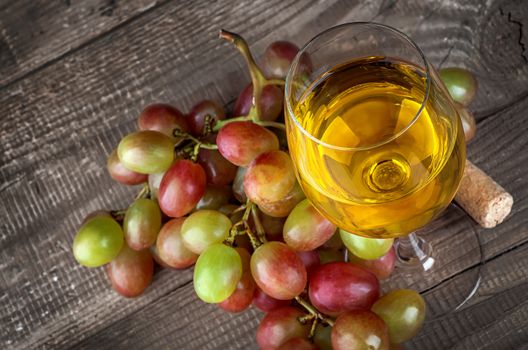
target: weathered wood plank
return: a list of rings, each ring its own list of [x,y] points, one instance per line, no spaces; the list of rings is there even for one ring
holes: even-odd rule
[[[151,8],[161,1],[151,0],[120,1],[108,0],[96,0],[82,1],[74,0],[52,1],[13,1],[5,0],[0,3],[0,87],[12,81],[21,77],[49,61],[57,59],[71,50],[77,48],[118,25],[123,23]]]
[[[0,108],[3,127],[0,131],[0,217],[8,219],[0,221],[0,300],[7,305],[0,310],[0,343],[8,347],[70,347],[80,340],[99,339],[105,328],[124,328],[115,332],[116,338],[105,340],[113,344],[125,342],[133,324],[152,331],[130,346],[152,343],[162,348],[162,337],[187,339],[194,347],[229,348],[212,340],[215,334],[237,331],[235,326],[243,323],[256,324],[253,313],[230,320],[229,316],[219,316],[223,325],[218,332],[208,323],[207,331],[181,328],[186,309],[200,315],[200,310],[184,308],[191,298],[190,273],[160,273],[146,295],[135,301],[123,300],[110,291],[101,270],[88,270],[75,265],[69,249],[75,229],[85,214],[94,209],[125,207],[134,191],[111,183],[104,169],[105,157],[123,135],[133,130],[139,109],[151,101],[175,102],[185,110],[202,97],[214,98],[222,102],[231,100],[247,80],[244,64],[234,50],[216,38],[216,30],[222,26],[244,34],[258,53],[271,41],[282,37],[301,44],[324,28],[346,21],[372,19],[384,21],[412,34],[435,64],[461,64],[477,71],[481,88],[474,107],[480,120],[478,136],[470,147],[470,157],[514,194],[516,202],[511,219],[495,229],[482,232],[487,258],[527,241],[528,191],[525,185],[527,128],[522,115],[528,107],[528,69],[522,58],[518,27],[512,18],[526,21],[526,8],[516,1],[485,4],[475,1],[462,7],[455,2],[398,2],[374,1],[363,4],[340,1],[314,3],[276,0],[272,2],[251,2],[228,6],[224,3],[195,2],[191,5],[177,2],[162,5],[58,61],[0,90]],[[152,317],[160,322],[162,330],[151,329],[140,317],[151,305],[160,312]],[[252,344],[253,332],[248,325],[233,347],[243,348]],[[508,55],[495,59],[494,53],[499,51]],[[486,35],[479,34],[482,27],[486,29]],[[196,323],[199,317],[190,315]]]

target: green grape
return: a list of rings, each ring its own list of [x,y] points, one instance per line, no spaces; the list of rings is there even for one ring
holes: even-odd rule
[[[449,92],[453,100],[465,106],[469,105],[475,96],[477,89],[477,83],[471,72],[465,69],[453,67],[449,68],[440,69],[439,73],[442,80]]]
[[[373,305],[371,310],[383,319],[388,327],[391,342],[396,343],[401,343],[410,339],[418,333],[424,321],[426,308],[424,300],[419,293],[413,290],[401,289],[392,291],[382,297]]]
[[[229,298],[236,288],[242,276],[242,262],[239,254],[234,248],[218,243],[211,245],[201,254],[196,263],[194,273],[194,288],[199,298],[205,302],[210,303],[219,303]]]
[[[126,136],[121,140],[118,146],[118,156],[121,163],[128,169],[141,174],[147,174],[165,172],[171,165],[174,158],[174,143],[170,137],[157,131],[145,130],[133,133]]]
[[[77,233],[73,243],[73,251],[75,259],[82,265],[89,267],[97,267],[106,264],[115,258],[119,253],[123,245],[123,232],[120,225],[114,219],[109,216],[102,215],[95,217],[84,224]]]
[[[314,338],[314,342],[318,347],[319,345],[320,350],[333,350],[332,346],[331,337],[332,327],[330,326],[318,324],[315,331]]]
[[[385,255],[389,250],[392,246],[394,239],[380,239],[368,238],[356,235],[348,232],[340,228],[340,235],[343,242],[350,252],[356,256],[362,259],[367,260],[372,260],[377,259]]]
[[[182,239],[184,244],[188,249],[197,254],[201,254],[207,247],[215,243],[219,243],[225,240],[228,236],[231,226],[232,226],[231,221],[226,215],[214,210],[198,210],[190,215],[185,221],[182,226],[181,233]]]
[[[127,210],[123,222],[123,227],[126,241],[129,247],[135,250],[141,250],[150,247],[155,241],[161,227],[161,211],[156,201],[144,198],[139,198],[132,203]]]

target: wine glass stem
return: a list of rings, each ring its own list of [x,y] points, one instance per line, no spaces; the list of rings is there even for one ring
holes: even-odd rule
[[[399,238],[396,243],[396,252],[399,264],[402,268],[420,268],[425,271],[430,269],[434,263],[434,259],[431,255],[432,251],[430,244],[421,237],[413,233],[412,233],[407,236]]]

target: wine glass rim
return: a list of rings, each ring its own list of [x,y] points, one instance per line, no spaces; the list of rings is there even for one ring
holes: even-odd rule
[[[381,23],[362,21],[357,22],[350,22],[331,27],[318,34],[311,39],[300,49],[289,68],[285,82],[285,101],[288,114],[287,118],[291,118],[296,126],[308,137],[316,143],[327,148],[342,151],[359,151],[371,149],[384,145],[396,139],[405,133],[419,118],[424,108],[429,97],[430,87],[430,69],[429,64],[423,52],[420,48],[408,35],[393,27]],[[329,32],[351,26],[371,26],[381,28],[385,30],[391,31],[410,43],[413,48],[417,51],[423,62],[425,70],[425,76],[426,80],[424,97],[420,107],[411,121],[403,128],[399,132],[388,138],[373,144],[355,147],[349,147],[339,146],[327,143],[316,137],[306,130],[300,123],[293,110],[289,96],[291,88],[291,82],[294,70],[299,63],[301,57],[313,42]]]

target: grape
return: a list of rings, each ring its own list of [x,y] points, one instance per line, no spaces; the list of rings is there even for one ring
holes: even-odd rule
[[[177,160],[163,176],[158,193],[158,201],[161,209],[168,217],[180,217],[190,212],[196,205],[205,193],[206,187],[206,178],[204,170],[200,165],[188,160]]]
[[[72,249],[75,258],[79,264],[88,267],[97,267],[106,264],[115,258],[119,253],[123,245],[124,237],[121,227],[114,219],[109,216],[103,215],[99,215],[86,222],[79,230],[75,236]]]
[[[108,211],[104,210],[97,210],[88,214],[83,220],[81,224],[81,226],[83,225],[92,219],[96,217],[103,216],[107,217],[112,218],[111,214]]]
[[[306,269],[308,277],[309,277],[314,270],[320,265],[320,261],[319,254],[315,251],[298,251],[295,253],[299,256],[303,263]]]
[[[264,292],[256,285],[254,295],[253,304],[259,309],[264,312],[268,312],[282,307],[290,305],[291,300],[279,300],[271,297]]]
[[[195,105],[188,114],[187,120],[192,134],[196,136],[202,136],[204,131],[205,123],[206,116],[210,115],[212,126],[217,121],[225,119],[226,116],[223,108],[215,102],[208,100],[204,100]]]
[[[170,137],[175,141],[182,139],[180,137],[176,137],[172,134],[175,128],[183,132],[188,133],[189,129],[185,115],[176,108],[170,105],[161,103],[159,104],[152,104],[148,106],[141,112],[138,122],[140,130],[152,130],[160,132]]]
[[[289,340],[281,345],[278,349],[279,350],[319,350],[319,347],[308,340],[304,338],[297,337]]]
[[[149,199],[141,198],[134,201],[129,207],[126,212],[123,223],[125,238],[129,247],[135,250],[140,250],[150,247],[156,240],[156,238],[161,227],[161,213],[158,204],[154,201]]]
[[[184,246],[181,234],[182,225],[186,218],[177,218],[171,220],[164,224],[159,233],[156,242],[157,254],[160,260],[167,266],[179,269],[187,268],[196,262],[198,255],[190,251]]]
[[[230,216],[239,206],[235,204],[224,204],[220,208],[216,209],[223,214],[227,216]]]
[[[253,251],[253,248],[250,240],[248,236],[244,234],[245,235],[237,235],[235,239],[235,243],[236,247],[238,247],[246,249],[248,251]]]
[[[113,179],[123,184],[128,185],[135,185],[143,183],[147,181],[148,175],[135,172],[128,169],[120,162],[118,157],[117,150],[114,150],[109,156],[107,162],[107,168],[110,175]]]
[[[466,108],[460,104],[455,103],[459,116],[460,116],[465,136],[465,141],[468,142],[474,138],[476,134],[476,128],[477,128],[475,119],[471,112]]]
[[[395,268],[396,256],[395,252],[394,247],[391,247],[387,253],[383,256],[377,259],[373,260],[364,260],[360,258],[355,256],[351,252],[349,255],[349,262],[362,267],[376,275],[377,278],[381,280],[388,278]]]
[[[288,154],[282,151],[272,151],[261,154],[250,163],[244,178],[244,190],[248,198],[255,202],[274,202],[284,200],[292,190],[296,183],[296,179],[291,158]]]
[[[477,87],[477,82],[471,72],[465,69],[452,67],[453,68],[444,68],[439,70],[440,77],[447,88],[453,100],[465,106],[469,105],[476,95]]]
[[[194,289],[200,299],[208,303],[219,303],[227,299],[235,290],[242,276],[242,264],[240,255],[236,250],[223,244],[217,243],[209,246],[199,257],[196,263],[194,273]]]
[[[335,350],[363,349],[367,350],[389,350],[389,336],[387,327],[381,318],[371,311],[365,310],[353,310],[340,315],[336,320],[332,330],[331,336],[333,348]]]
[[[285,41],[277,41],[270,44],[265,51],[262,62],[262,67],[266,76],[281,79],[285,79],[291,64],[299,51],[299,48],[293,43]],[[298,71],[304,73],[309,73],[312,69],[312,64],[308,54],[303,54],[300,58]]]
[[[372,311],[378,315],[386,324],[388,328],[391,341],[395,343],[402,343],[414,337],[419,331],[425,319],[425,302],[418,292],[411,290],[401,289],[392,291],[380,298],[372,307]]]
[[[145,130],[126,135],[120,142],[117,151],[120,162],[128,169],[143,174],[147,174],[163,172],[167,170],[173,162],[174,154],[174,143],[170,137],[157,131]]]
[[[245,203],[247,199],[243,186],[244,177],[247,170],[247,168],[245,167],[238,167],[237,171],[232,187],[233,193],[236,199],[242,203]]]
[[[340,235],[343,242],[349,251],[356,256],[362,259],[367,260],[372,260],[377,259],[385,255],[393,245],[394,239],[382,239],[368,238],[356,235],[348,232],[340,228]]]
[[[224,157],[232,163],[238,166],[248,166],[256,157],[265,152],[279,149],[279,143],[276,135],[267,129],[259,125],[249,121],[237,121],[224,125],[218,133],[216,140],[219,152]]]
[[[309,296],[312,303],[318,310],[328,315],[337,316],[347,311],[359,308],[369,309],[379,297],[380,288],[379,283],[374,274],[358,266],[344,262],[333,262],[318,267],[311,275],[309,285]]]
[[[213,210],[200,210],[193,213],[185,219],[181,229],[182,240],[187,249],[197,254],[201,254],[206,248],[213,244],[222,242],[227,238],[232,224],[229,218],[220,212]]]
[[[297,296],[304,290],[307,280],[307,273],[302,261],[290,247],[283,243],[279,242],[268,242],[256,249],[251,258],[251,271],[254,279],[258,286],[267,294],[275,299],[284,300],[292,299]]]
[[[106,270],[112,286],[117,292],[123,296],[131,298],[142,294],[151,282],[154,270],[154,263],[149,249],[138,251],[131,249],[125,244],[119,254],[115,259],[108,264]]]
[[[260,120],[267,121],[272,121],[276,120],[283,110],[283,93],[282,89],[274,85],[266,85],[262,90],[261,98],[260,99],[261,113]],[[245,116],[249,114],[251,107],[253,107],[253,86],[250,82],[242,91],[238,97],[234,106],[233,115],[238,116]]]
[[[343,251],[333,248],[319,248],[317,251],[320,259],[320,263],[322,264],[326,264],[332,262],[343,262],[344,260],[344,256]]]
[[[163,177],[165,175],[165,171],[160,173],[156,173],[150,174],[148,176],[148,184],[150,192],[150,195],[152,199],[157,199],[158,197],[159,188]]]
[[[339,230],[337,230],[329,240],[324,243],[322,247],[327,248],[339,249],[343,249],[344,247],[344,245],[341,239]]]
[[[259,210],[259,215],[260,221],[263,227],[266,234],[266,238],[270,241],[283,241],[283,233],[282,235],[285,218],[283,217],[276,217],[270,216],[260,211]]]
[[[211,185],[206,187],[206,191],[196,206],[196,210],[206,209],[210,209],[217,210],[222,206],[227,204],[232,195],[231,187],[227,186],[213,186]]]
[[[331,339],[331,336],[332,328],[333,327],[320,324],[318,324],[316,328],[313,340],[315,344],[319,346],[320,350],[333,350]]]
[[[200,149],[197,162],[204,168],[208,184],[221,186],[230,184],[234,180],[237,173],[237,167],[222,156],[218,150]]]
[[[242,265],[242,276],[237,285],[236,289],[230,297],[217,305],[225,311],[236,313],[234,312],[240,312],[248,308],[252,304],[255,288],[255,283],[251,275],[250,264],[250,255],[246,249],[242,248],[234,248],[240,254]]]
[[[279,218],[288,216],[288,215],[298,203],[304,199],[305,195],[298,183],[296,182],[292,190],[281,200],[273,202],[263,201],[259,201],[257,204],[260,210],[265,214],[270,216]]]
[[[307,198],[296,205],[289,215],[284,225],[283,232],[283,237],[286,244],[298,251],[308,251],[316,249],[330,239],[336,230],[336,226],[320,214],[311,204]]]
[[[310,325],[309,324],[303,325],[297,319],[305,315],[302,312],[294,307],[286,306],[269,312],[261,321],[256,334],[257,342],[261,350],[272,350],[277,348],[289,340],[297,337],[304,338],[308,337]]]

